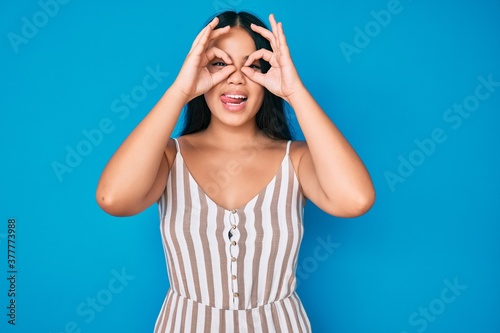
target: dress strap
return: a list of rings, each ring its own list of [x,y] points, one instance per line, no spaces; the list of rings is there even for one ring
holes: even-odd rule
[[[290,147],[290,143],[291,145],[292,140],[289,140],[287,143],[286,151],[286,155],[290,154],[289,153]]]
[[[176,144],[177,151],[180,152],[180,146],[178,141],[177,138],[173,138]]]

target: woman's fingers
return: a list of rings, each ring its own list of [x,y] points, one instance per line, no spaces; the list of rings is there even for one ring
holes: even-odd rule
[[[229,77],[236,69],[237,68],[233,65],[229,65],[211,74],[212,76],[212,81],[213,85],[216,85]]]
[[[287,45],[286,38],[284,33],[283,26],[281,22],[279,22],[278,25],[278,39],[279,43],[281,46],[285,46]]]
[[[211,74],[213,83],[215,85],[221,82],[225,79],[232,73],[234,72],[236,68],[232,63],[232,61],[228,54],[219,48],[215,47],[211,47],[206,54],[208,62],[214,59],[218,58],[225,62],[226,66],[220,70],[218,70]]]
[[[257,33],[258,33],[269,41],[273,50],[276,50],[277,48],[276,39],[273,33],[264,27],[258,26],[252,23],[251,25],[251,29]]]
[[[249,79],[261,85],[261,86],[265,86],[265,74],[263,74],[248,67],[242,67],[241,70]]]
[[[229,65],[232,64],[232,61],[228,54],[219,48],[215,47],[212,47],[208,49],[206,53],[207,60],[210,61],[216,58],[218,58],[222,59],[225,63]]]
[[[248,58],[245,63],[244,66],[248,66],[254,62],[256,60],[262,59],[268,62],[271,66],[275,67],[278,65],[275,61],[273,52],[270,51],[266,49],[259,49],[248,56]]]
[[[206,33],[210,28],[211,24],[215,22],[215,26],[218,22],[218,17],[215,17],[212,21],[203,28],[198,34],[194,40],[192,44],[191,51],[199,43],[201,39]]]
[[[271,25],[271,30],[275,38],[278,39],[277,28],[277,24],[275,19],[274,14],[270,14],[269,16],[269,20]]]
[[[209,42],[215,39],[221,35],[228,32],[230,27],[228,26],[222,27],[224,28],[215,29],[219,21],[218,17],[215,17],[198,35],[192,45],[191,51],[197,47],[199,48],[201,52],[205,50]]]
[[[261,73],[260,71],[256,71],[249,67],[247,67],[257,60],[262,59],[270,63],[271,66],[276,67],[277,65],[273,52],[266,49],[260,49],[250,54],[244,66],[240,69],[245,75],[253,81],[265,87],[265,80],[266,74]]]
[[[280,48],[285,47],[287,47],[286,37],[285,36],[283,28],[282,21],[277,23],[275,19],[274,14],[270,14],[269,19],[271,23],[273,34],[275,37]]]
[[[230,27],[229,25],[222,28],[219,28],[211,31],[207,40],[204,44],[205,48],[206,47],[208,43],[209,43],[223,34],[227,33],[229,31]]]

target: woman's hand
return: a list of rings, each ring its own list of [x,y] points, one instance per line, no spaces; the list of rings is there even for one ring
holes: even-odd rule
[[[260,84],[276,95],[283,98],[288,101],[291,96],[303,87],[297,71],[292,61],[281,22],[277,23],[272,13],[269,18],[271,24],[272,32],[262,27],[252,24],[251,29],[261,35],[269,41],[272,48],[272,52],[268,50],[264,49],[257,50],[249,56],[244,66],[241,70],[248,78],[255,82]],[[264,74],[253,70],[247,66],[251,65],[257,59],[262,59],[268,62],[271,66],[268,72]]]
[[[216,17],[199,33],[194,41],[181,69],[175,81],[172,86],[182,93],[186,95],[187,102],[211,89],[215,85],[227,78],[231,73],[235,71],[235,67],[227,54],[219,48],[213,47],[208,48],[209,43],[221,35],[228,32],[230,28],[229,26],[214,30],[218,23],[218,18]],[[206,67],[209,62],[215,58],[219,58],[225,61],[227,65],[222,69],[211,74]]]

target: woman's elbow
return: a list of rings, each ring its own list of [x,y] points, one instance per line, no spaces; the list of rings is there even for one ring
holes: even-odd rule
[[[374,189],[372,189],[358,198],[357,203],[356,216],[360,216],[366,213],[371,209],[375,202],[376,196]]]
[[[110,215],[118,217],[122,217],[129,216],[137,214],[133,209],[133,205],[128,205],[121,199],[115,195],[106,192],[99,188],[98,188],[96,192],[96,200],[99,207],[105,212]]]
[[[375,192],[372,188],[372,190],[364,192],[352,197],[348,200],[343,200],[343,202],[339,202],[335,205],[329,205],[333,208],[331,211],[327,211],[329,214],[338,217],[349,218],[353,218],[361,216],[368,212],[374,204],[375,200]]]

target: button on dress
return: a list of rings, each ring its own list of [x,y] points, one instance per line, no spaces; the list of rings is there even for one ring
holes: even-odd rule
[[[228,210],[215,203],[203,190],[191,175],[182,157],[179,142],[175,139],[177,150],[176,157],[169,174],[165,190],[158,202],[160,218],[160,228],[165,255],[170,286],[155,325],[155,333],[172,332],[311,332],[310,322],[296,291],[296,270],[299,250],[303,234],[302,224],[305,201],[289,155],[291,140],[287,143],[285,155],[273,179],[256,195],[239,209]]]

